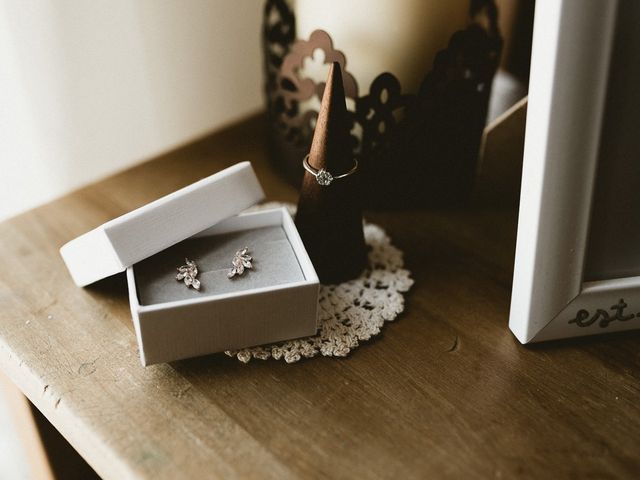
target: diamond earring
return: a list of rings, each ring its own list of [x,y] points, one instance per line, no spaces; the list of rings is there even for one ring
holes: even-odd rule
[[[228,272],[227,277],[231,279],[232,278],[237,275],[240,276],[244,273],[245,269],[252,269],[252,257],[248,253],[248,247],[244,247],[244,248],[236,252],[232,261],[232,268]]]
[[[178,272],[176,276],[176,280],[180,281],[184,281],[184,283],[187,287],[192,287],[197,290],[200,290],[200,281],[196,278],[198,274],[198,268],[196,262],[185,258],[185,264],[177,268]]]

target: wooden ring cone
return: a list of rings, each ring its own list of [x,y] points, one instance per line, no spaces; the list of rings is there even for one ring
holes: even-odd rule
[[[325,284],[334,284],[358,277],[366,265],[367,252],[364,240],[359,169],[351,175],[335,180],[329,185],[320,185],[314,175],[306,171],[303,179],[295,222],[321,282]],[[350,171],[354,165],[351,146],[350,127],[340,65],[336,61],[331,65],[325,88],[308,159],[308,163],[318,171],[324,170],[337,174]]]

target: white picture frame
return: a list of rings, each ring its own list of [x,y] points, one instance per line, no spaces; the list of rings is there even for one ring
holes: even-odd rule
[[[537,0],[536,7],[521,196],[509,327],[521,343],[527,343],[640,328],[640,276],[584,281],[594,192],[613,47],[621,2],[617,0]]]

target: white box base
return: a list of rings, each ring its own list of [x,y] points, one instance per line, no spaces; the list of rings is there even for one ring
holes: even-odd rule
[[[312,335],[317,332],[317,305],[319,281],[293,222],[286,209],[280,208],[232,217],[129,268],[127,272],[131,310],[139,346],[141,363],[147,365]],[[182,264],[185,256],[197,261],[201,272],[198,277],[202,285],[200,293],[175,280],[176,268]],[[254,259],[255,269],[231,280],[226,277],[234,252],[244,246],[248,246]]]

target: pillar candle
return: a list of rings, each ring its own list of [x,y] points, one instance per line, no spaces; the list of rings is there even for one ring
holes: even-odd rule
[[[465,28],[469,22],[469,0],[295,0],[294,7],[298,39],[308,39],[310,34],[317,29],[325,30],[333,39],[334,48],[343,52],[347,60],[347,69],[357,80],[360,96],[366,95],[372,81],[382,72],[389,72],[397,77],[404,93],[416,93],[425,74],[430,71],[435,55],[448,44],[449,39],[455,31]],[[317,81],[325,81],[329,66],[320,64],[322,59],[316,56],[314,60],[307,59],[300,73]]]

